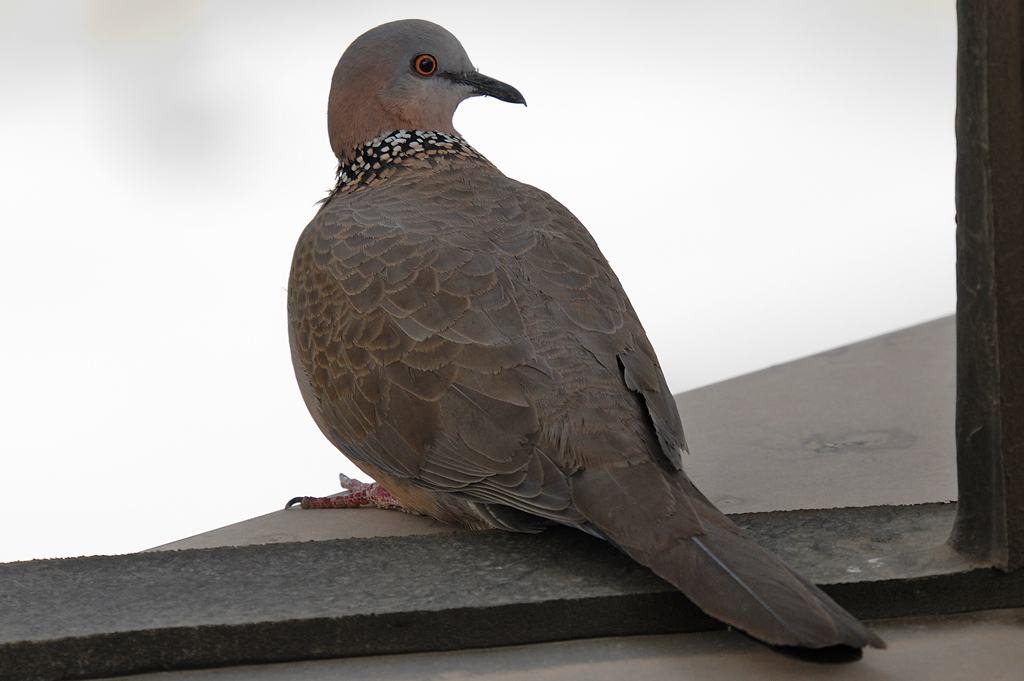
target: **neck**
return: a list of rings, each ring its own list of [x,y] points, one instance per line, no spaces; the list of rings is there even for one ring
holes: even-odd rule
[[[380,135],[345,154],[349,161],[340,160],[336,175],[338,181],[331,195],[332,196],[349,187],[377,184],[393,174],[395,166],[404,165],[410,158],[429,162],[433,159],[449,156],[486,159],[460,137],[439,131],[398,130]]]

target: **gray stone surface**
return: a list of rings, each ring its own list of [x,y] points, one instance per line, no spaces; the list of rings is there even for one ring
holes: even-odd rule
[[[990,611],[942,617],[920,617],[870,623],[891,646],[886,651],[867,650],[862,661],[838,665],[822,665],[782,656],[746,638],[728,632],[604,638],[454,652],[368,657],[154,674],[129,677],[135,681],[323,681],[342,679],[373,681],[455,680],[464,681],[595,681],[633,679],[648,681],[732,681],[763,679],[778,681],[806,681],[826,679],[837,681],[1020,681],[1024,667],[1024,609]]]
[[[133,630],[356,616],[467,608],[486,608],[514,603],[670,591],[670,587],[603,542],[576,531],[561,530],[541,536],[494,532],[380,539],[366,539],[147,553],[133,555],[33,561],[0,565],[0,602],[6,615],[0,623],[0,642],[35,640]]]
[[[446,534],[465,531],[459,528],[441,523],[425,516],[416,516],[396,511],[372,508],[304,510],[296,506],[286,510],[281,510],[146,550],[159,551],[285,543],[305,541],[321,541],[350,538],[394,537],[415,535]]]
[[[680,394],[676,398],[692,456],[684,457],[684,467],[701,490],[725,512],[743,512],[941,502],[956,499],[955,410],[955,319],[951,316]]]
[[[604,636],[714,630],[722,626],[701,613],[677,591],[600,540],[567,528],[556,528],[539,535],[475,532],[151,552],[131,555],[0,564],[0,679],[59,679],[290,660],[447,650]],[[1024,606],[1024,572],[1007,575],[990,569],[974,569],[943,548],[953,510],[949,504],[897,509],[849,509],[749,515],[736,518],[770,549],[783,554],[857,616],[871,618]]]

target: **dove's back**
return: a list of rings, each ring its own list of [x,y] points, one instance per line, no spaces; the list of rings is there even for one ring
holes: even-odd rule
[[[437,133],[398,132],[367,146],[298,241],[289,286],[289,330],[296,373],[306,403],[325,436],[409,508],[472,527],[533,531],[557,521],[605,538],[676,586],[708,613],[772,644],[810,646],[884,644],[827,596],[762,549],[713,507],[680,470],[685,445],[678,413],[650,343],[616,276],[589,233],[567,209],[542,191],[507,178],[460,139]]]

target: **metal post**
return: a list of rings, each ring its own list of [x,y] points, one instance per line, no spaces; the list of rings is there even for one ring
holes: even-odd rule
[[[1024,0],[957,0],[959,30],[956,127],[957,145],[956,192],[957,218],[957,398],[956,429],[959,498],[957,518],[951,538],[954,547],[1009,571],[1024,565],[1024,46]]]

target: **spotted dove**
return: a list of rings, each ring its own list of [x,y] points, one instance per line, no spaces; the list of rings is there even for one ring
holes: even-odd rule
[[[679,414],[651,344],[622,286],[592,236],[567,209],[543,191],[508,178],[457,134],[451,120],[462,100],[483,94],[511,103],[526,103],[517,89],[476,72],[458,39],[436,24],[411,19],[382,25],[358,37],[343,54],[334,73],[328,107],[329,140],[339,161],[337,185],[297,241],[288,288],[289,337],[294,368],[304,401],[323,434],[405,508],[463,526],[534,533],[555,522],[601,537],[675,586],[708,614],[769,644],[812,648],[885,644],[819,589],[775,558],[718,511],[682,472],[682,453],[686,451]]]

